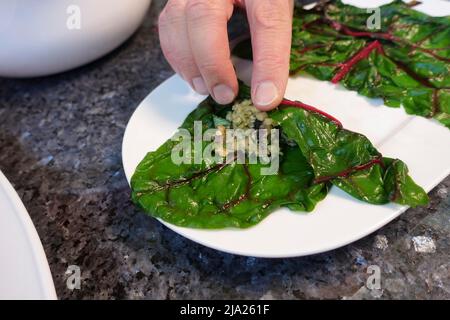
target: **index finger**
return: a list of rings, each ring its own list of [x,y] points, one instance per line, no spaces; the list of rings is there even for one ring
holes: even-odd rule
[[[221,104],[227,104],[232,102],[236,95],[238,88],[237,78],[230,57],[230,53],[227,30],[227,21],[232,14],[233,6],[231,0],[188,0],[186,8],[187,26],[191,47],[194,59],[207,86],[214,99]]]

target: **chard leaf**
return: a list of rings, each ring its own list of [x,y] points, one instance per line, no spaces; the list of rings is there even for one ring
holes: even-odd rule
[[[415,10],[402,1],[398,0],[380,7],[380,30],[370,30],[366,22],[372,14],[363,9],[344,4],[340,1],[318,5],[309,11],[297,7],[294,14],[290,70],[292,74],[306,72],[321,80],[325,80],[340,84],[365,96],[382,98],[387,106],[394,107],[403,106],[407,113],[435,119],[450,128],[450,17],[432,17]],[[237,45],[233,54],[247,59],[251,58],[251,42],[247,40]]]
[[[178,226],[198,228],[223,228],[227,227],[246,228],[256,224],[277,208],[286,207],[298,211],[311,211],[319,201],[326,197],[330,183],[313,183],[314,172],[298,148],[281,144],[282,152],[279,171],[274,175],[261,175],[261,169],[267,165],[260,164],[239,164],[235,162],[227,164],[208,163],[203,161],[199,164],[175,164],[171,157],[172,149],[180,142],[168,140],[154,152],[148,153],[138,166],[131,180],[132,200],[151,215]],[[193,133],[193,122],[201,119],[205,129],[214,127],[214,119],[218,117],[224,118],[227,111],[231,110],[230,106],[224,107],[218,105],[209,97],[187,117],[182,127]],[[203,151],[208,143],[203,143]]]
[[[148,153],[138,166],[131,180],[132,196],[133,201],[151,215],[178,226],[213,229],[230,227],[245,228],[255,225],[276,209],[286,207],[296,211],[312,211],[317,203],[326,196],[332,183],[358,199],[375,204],[382,204],[390,201],[411,206],[427,204],[427,194],[410,178],[406,165],[401,161],[382,157],[365,136],[344,129],[338,120],[315,108],[302,103],[285,100],[278,108],[270,112],[269,116],[279,123],[283,134],[297,145],[291,145],[280,139],[280,166],[276,175],[261,175],[261,169],[267,165],[231,162],[222,164],[206,161],[175,164],[171,157],[174,148],[181,142],[175,139],[168,140],[155,151]],[[180,128],[194,134],[194,121],[202,121],[203,129],[214,128],[217,117],[224,119],[231,106],[220,106],[209,97],[190,113]],[[248,87],[241,85],[238,99],[249,99]],[[191,140],[189,159],[195,159],[194,144]],[[201,141],[201,150],[205,151],[209,142]]]
[[[426,204],[428,200],[427,195],[423,189],[415,183],[408,174],[407,166],[401,161],[382,157],[366,136],[344,129],[338,121],[330,116],[301,103],[285,100],[278,108],[270,113],[271,117],[280,123],[284,133],[289,138],[295,141],[313,169],[316,183],[321,183],[330,181],[335,185],[356,198],[374,204],[382,204],[390,202],[395,202],[413,207]]]

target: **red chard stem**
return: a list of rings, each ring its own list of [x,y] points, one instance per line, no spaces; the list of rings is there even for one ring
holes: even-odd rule
[[[333,77],[331,81],[335,84],[339,82],[351,69],[353,66],[361,60],[367,58],[372,51],[376,49],[377,49],[379,53],[382,53],[382,48],[381,43],[377,40],[375,40],[361,50],[347,61],[346,62],[342,64],[340,71]]]
[[[283,99],[280,105],[292,106],[295,107],[299,108],[315,113],[319,114],[327,118],[337,125],[337,126],[342,128],[342,124],[339,120],[325,112],[312,106],[303,103],[299,101],[292,101],[287,99]]]

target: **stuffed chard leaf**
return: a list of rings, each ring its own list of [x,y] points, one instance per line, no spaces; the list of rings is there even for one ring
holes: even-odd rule
[[[318,201],[326,197],[330,183],[315,183],[313,170],[297,147],[280,143],[281,154],[278,173],[271,175],[262,175],[262,169],[268,165],[260,163],[237,163],[237,161],[218,163],[203,160],[198,164],[192,163],[175,164],[172,158],[172,151],[181,141],[170,139],[155,151],[148,153],[138,166],[131,180],[132,194],[133,200],[148,213],[178,226],[198,228],[223,228],[228,227],[245,228],[256,224],[277,208],[286,207],[296,211],[312,211]],[[219,106],[209,97],[203,102],[189,115],[181,127],[194,135],[194,121],[202,121],[204,130],[215,127],[218,121],[222,124],[226,113],[231,110],[231,106]],[[203,141],[201,150],[204,151],[211,143]],[[193,150],[189,156],[193,159],[195,155]]]
[[[286,207],[296,211],[311,211],[319,201],[325,197],[332,183],[354,197],[370,203],[382,204],[390,201],[411,206],[427,204],[427,194],[409,177],[406,165],[401,161],[382,157],[365,136],[343,129],[338,120],[314,108],[301,103],[285,100],[278,108],[268,113],[271,119],[275,120],[284,138],[280,139],[279,168],[275,175],[262,174],[265,163],[216,162],[204,160],[197,164],[193,161],[177,164],[172,159],[173,152],[180,144],[180,137],[176,135],[153,152],[148,153],[138,166],[131,180],[132,199],[149,214],[176,225],[197,228],[221,228],[230,227],[245,228],[256,224],[277,208]],[[204,101],[189,115],[180,128],[194,135],[196,121],[201,121],[203,130],[231,124],[227,118],[233,106],[220,106],[209,98]],[[190,160],[196,158],[195,143],[201,143],[201,153],[211,145],[207,139],[199,142],[192,141],[187,155]],[[242,85],[238,101],[249,101],[249,88]]]
[[[319,79],[340,83],[348,89],[357,91],[362,95],[384,99],[385,104],[392,107],[403,106],[407,113],[436,119],[450,129],[450,17],[432,17],[415,10],[403,2],[399,0],[380,7],[380,29],[369,29],[373,26],[368,23],[372,14],[363,9],[344,4],[340,1],[320,4],[310,10],[296,8],[294,15],[290,70],[294,74],[304,71]],[[251,43],[247,41],[239,44],[234,51],[236,55],[246,58],[251,58]]]

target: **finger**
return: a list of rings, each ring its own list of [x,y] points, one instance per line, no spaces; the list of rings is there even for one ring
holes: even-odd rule
[[[186,7],[186,14],[189,38],[194,59],[210,93],[217,102],[221,104],[227,104],[233,102],[238,90],[238,85],[236,75],[230,57],[230,50],[228,41],[227,26],[227,21],[231,16],[233,9],[233,5],[231,0],[188,0]]]
[[[279,105],[285,93],[289,72],[289,66],[291,42],[293,4],[293,0],[246,0],[245,3],[251,32],[253,56],[252,91],[252,100],[256,107],[262,110],[269,110]]]
[[[200,94],[205,95],[209,93],[199,70],[196,64],[190,47],[185,14],[185,9],[187,0],[169,0],[169,1],[159,17],[158,25],[161,48],[165,57],[173,69],[184,79]]]

